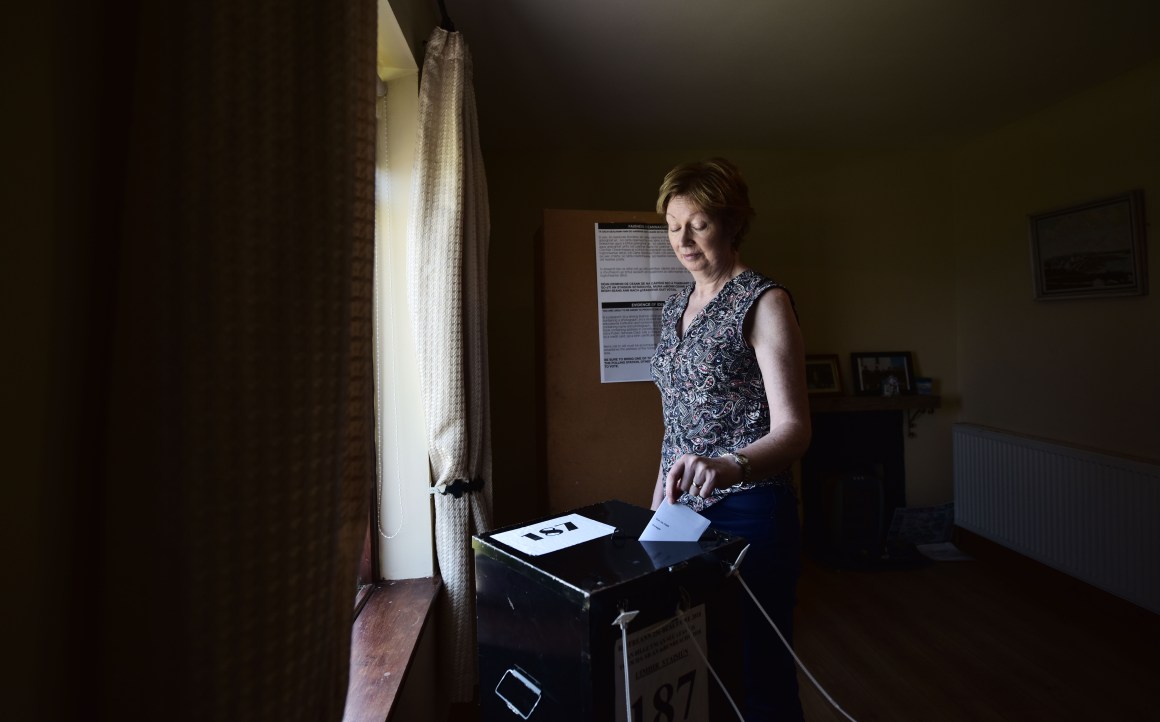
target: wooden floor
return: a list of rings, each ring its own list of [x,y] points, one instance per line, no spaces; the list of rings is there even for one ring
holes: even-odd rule
[[[1113,721],[1160,720],[1160,705],[1154,692],[1160,679],[1160,616],[1009,553],[977,537],[959,537],[959,546],[975,555],[972,561],[930,563],[916,568],[872,571],[831,570],[807,559],[800,586],[795,630],[797,654],[831,696],[858,722],[886,721],[977,722],[989,720]],[[809,722],[845,720],[804,677],[800,675],[802,703]],[[472,722],[478,718],[470,708],[459,708],[448,722]]]
[[[1154,692],[1160,679],[1160,616],[1004,551],[976,537],[959,539],[960,546],[975,553],[976,560],[932,563],[919,568],[885,571],[834,571],[809,562],[801,580],[795,630],[797,654],[836,701],[856,720],[936,720],[940,722],[996,720],[1160,720],[1160,707]],[[844,720],[800,674],[807,721]]]

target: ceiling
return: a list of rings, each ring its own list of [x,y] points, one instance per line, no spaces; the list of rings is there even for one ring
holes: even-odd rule
[[[472,51],[482,138],[486,148],[543,148],[890,148],[939,145],[986,132],[1157,57],[1160,46],[1160,0],[446,0],[447,10]]]

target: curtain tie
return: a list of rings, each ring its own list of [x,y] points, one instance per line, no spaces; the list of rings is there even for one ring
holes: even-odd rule
[[[480,491],[484,488],[484,482],[483,478],[468,479],[458,478],[448,484],[437,485],[431,488],[431,494],[438,493],[444,495],[450,495],[457,499],[461,497],[464,493]]]

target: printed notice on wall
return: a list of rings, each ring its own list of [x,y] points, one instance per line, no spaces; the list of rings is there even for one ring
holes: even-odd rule
[[[650,362],[660,338],[660,319],[664,300],[693,281],[692,277],[683,267],[669,246],[666,225],[659,224],[596,223],[596,245],[601,379],[602,383],[641,381],[651,381]]]
[[[706,666],[697,647],[706,651],[705,607],[701,604],[684,614],[684,625],[677,616],[644,629],[627,634],[630,696],[633,720],[653,720],[692,721],[709,719],[707,690],[709,682]],[[624,722],[628,719],[625,706],[624,656],[619,638],[613,647],[616,691],[616,722]]]

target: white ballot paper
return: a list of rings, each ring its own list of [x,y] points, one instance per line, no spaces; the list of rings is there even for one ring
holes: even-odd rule
[[[616,528],[574,513],[560,517],[539,522],[493,535],[492,539],[514,548],[523,553],[536,556],[566,548],[584,542],[613,534]]]
[[[640,537],[639,542],[652,541],[697,542],[704,531],[710,524],[709,520],[694,511],[684,504],[662,501]]]

